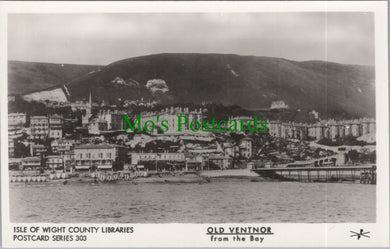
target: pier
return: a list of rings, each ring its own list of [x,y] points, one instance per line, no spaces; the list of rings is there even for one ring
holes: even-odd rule
[[[273,168],[262,168],[252,169],[252,171],[263,177],[277,180],[286,181],[313,182],[346,182],[344,181],[358,182],[364,184],[376,184],[376,165],[360,165],[358,166],[340,166],[318,167],[295,167]]]

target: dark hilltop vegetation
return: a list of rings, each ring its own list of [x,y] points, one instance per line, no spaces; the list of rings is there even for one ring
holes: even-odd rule
[[[323,117],[375,117],[375,72],[372,66],[349,65],[320,61],[308,61],[300,62],[278,58],[251,56],[243,56],[228,54],[156,54],[126,59],[102,67],[96,66],[81,66],[75,70],[56,71],[44,70],[40,73],[42,80],[42,84],[54,84],[53,78],[62,84],[66,81],[71,101],[85,99],[91,90],[93,96],[93,100],[98,102],[103,100],[114,104],[124,99],[133,100],[139,99],[156,100],[161,104],[193,103],[199,104],[205,101],[225,105],[236,105],[249,110],[260,110],[269,107],[272,101],[282,100],[293,109],[306,109],[319,111]],[[17,77],[24,79],[31,77],[22,74],[29,70],[16,70],[17,65],[10,63],[11,83],[9,87],[11,93],[22,84],[27,86],[22,89],[33,90],[33,82],[15,80],[15,72],[19,72]]]

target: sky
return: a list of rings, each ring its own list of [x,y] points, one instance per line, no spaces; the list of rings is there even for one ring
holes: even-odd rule
[[[297,13],[143,13],[105,14],[10,14],[8,20],[8,60],[14,60],[61,63],[105,65],[126,58],[161,53],[220,53],[276,57],[299,61],[314,60],[323,60],[348,64],[374,65],[375,58],[374,25],[374,13],[353,12],[305,12]]]

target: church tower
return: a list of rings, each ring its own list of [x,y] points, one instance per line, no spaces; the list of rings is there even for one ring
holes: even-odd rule
[[[85,127],[89,124],[89,120],[92,115],[92,99],[91,90],[89,93],[89,101],[87,106],[86,107],[86,111],[85,115],[82,116],[82,123],[83,127]]]
[[[89,108],[92,109],[92,95],[90,90],[89,95]]]

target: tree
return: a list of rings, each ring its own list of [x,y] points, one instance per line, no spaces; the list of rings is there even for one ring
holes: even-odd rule
[[[233,140],[235,144],[238,144],[241,140],[242,139],[246,136],[240,133],[231,133],[230,135]]]
[[[353,163],[354,164],[359,161],[359,152],[356,150],[352,150],[348,152],[347,155],[348,157]]]
[[[369,161],[372,163],[376,163],[376,151],[372,151],[374,152],[369,153]]]
[[[24,144],[19,142],[15,142],[15,157],[18,158],[26,157],[30,155],[30,150],[29,146],[25,146]]]

